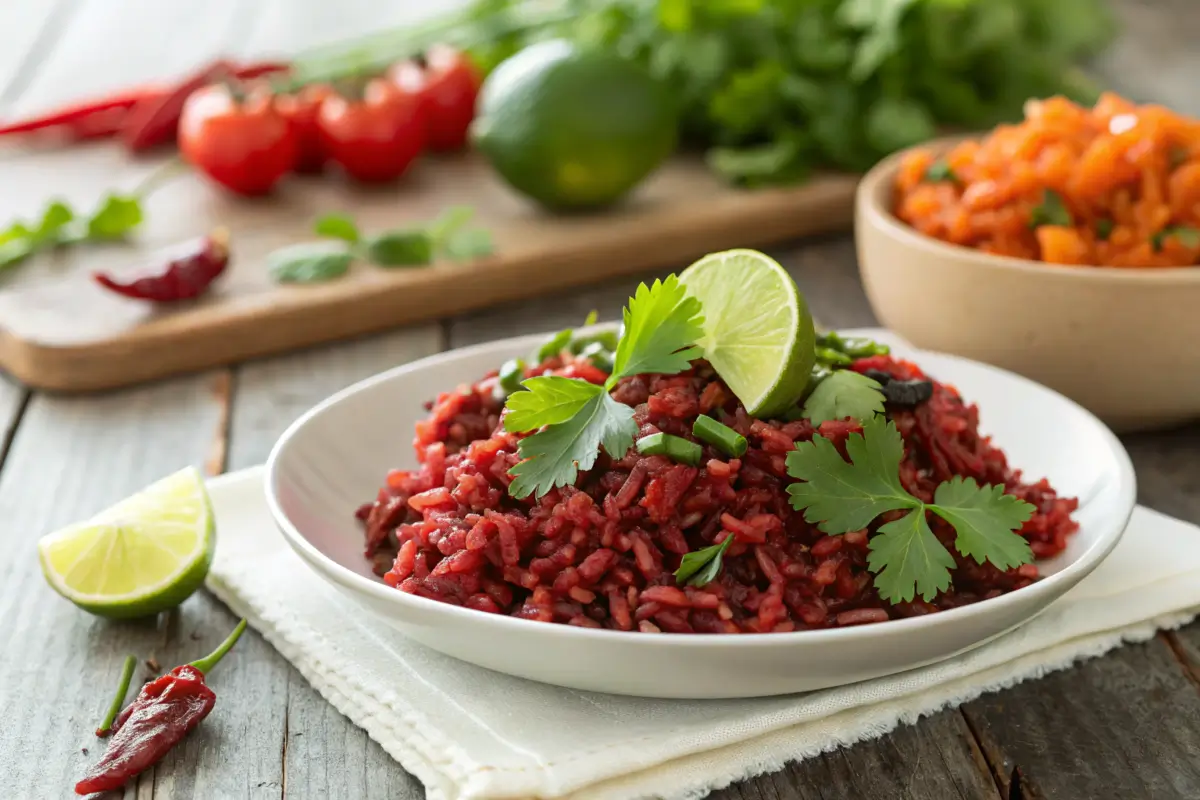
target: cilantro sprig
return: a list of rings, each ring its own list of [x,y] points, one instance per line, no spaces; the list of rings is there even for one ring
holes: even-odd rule
[[[13,266],[40,251],[74,244],[115,240],[123,238],[139,226],[143,219],[142,207],[137,196],[109,193],[92,214],[81,216],[62,200],[53,200],[46,206],[37,222],[16,221],[0,232],[0,269]]]
[[[613,370],[603,387],[580,379],[549,376],[530,378],[520,384],[526,390],[509,395],[504,423],[506,431],[517,433],[539,431],[519,442],[520,462],[508,472],[515,478],[508,492],[519,499],[533,495],[539,499],[554,488],[574,484],[579,471],[593,467],[601,447],[613,458],[622,458],[630,448],[638,431],[631,408],[612,399],[608,391],[623,377],[649,372],[676,373],[688,368],[690,359],[700,357],[695,342],[701,337],[703,320],[699,302],[688,295],[674,274],[650,286],[640,285],[624,312],[624,333],[617,344]]]
[[[928,601],[949,587],[954,559],[929,528],[926,512],[932,512],[950,524],[956,532],[955,550],[981,564],[986,561],[1006,570],[1034,560],[1028,542],[1016,532],[1033,515],[1033,506],[1004,492],[1001,486],[979,485],[971,478],[957,477],[936,487],[933,504],[926,504],[903,489],[898,470],[904,454],[903,439],[894,424],[877,415],[865,419],[862,433],[850,434],[845,445],[850,461],[846,461],[828,439],[816,435],[811,442],[799,443],[787,459],[788,474],[800,482],[787,487],[793,509],[804,511],[805,519],[827,534],[841,534],[864,529],[886,512],[907,511],[905,515],[881,526],[869,542],[868,568],[876,574],[875,586],[882,598],[893,603],[911,601],[917,593]]]

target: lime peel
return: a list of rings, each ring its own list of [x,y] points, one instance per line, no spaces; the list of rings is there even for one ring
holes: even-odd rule
[[[737,249],[708,254],[681,272],[680,280],[692,296],[699,300],[704,310],[704,335],[700,342],[705,357],[754,418],[774,418],[798,403],[809,381],[815,358],[815,329],[807,304],[789,274],[774,260],[760,252],[748,249]]]
[[[174,473],[90,519],[42,537],[38,543],[39,558],[45,578],[55,591],[88,612],[113,619],[147,616],[175,607],[200,587],[211,565],[215,544],[214,518],[201,474],[191,466]]]

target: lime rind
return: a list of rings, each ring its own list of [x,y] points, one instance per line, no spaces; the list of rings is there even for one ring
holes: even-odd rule
[[[760,252],[748,249],[734,249],[706,255],[682,272],[679,279],[704,306],[705,334],[700,344],[707,359],[753,417],[770,418],[783,413],[798,402],[808,382],[815,359],[815,332],[808,306],[789,274],[774,260]]]
[[[38,543],[39,560],[45,577],[55,591],[85,610],[102,616],[118,618],[145,616],[177,606],[203,584],[212,560],[215,543],[214,517],[201,475],[193,468],[186,468],[155,483],[148,488],[89,519],[43,537]]]

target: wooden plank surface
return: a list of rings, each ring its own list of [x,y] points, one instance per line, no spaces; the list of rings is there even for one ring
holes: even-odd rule
[[[571,291],[341,345],[88,399],[34,396],[0,381],[0,544],[8,555],[0,566],[0,696],[7,717],[0,729],[0,783],[13,798],[58,798],[96,754],[89,729],[101,712],[122,655],[130,650],[171,665],[208,649],[232,626],[232,616],[203,591],[156,624],[106,623],[83,615],[45,587],[33,556],[33,542],[40,533],[86,515],[184,463],[237,467],[261,460],[277,432],[310,403],[360,377],[436,349],[576,323],[592,308],[613,319],[636,279],[627,276],[586,291]],[[842,800],[910,798],[1189,798],[1200,796],[1196,705],[1200,683],[1200,623],[1180,631],[934,716],[890,734],[724,790],[717,797]],[[181,749],[123,794],[146,800],[227,797],[422,797],[422,788],[358,729],[341,717],[256,635],[249,633],[222,668],[222,703]],[[1200,31],[1200,8],[1186,0],[1120,0],[1118,7],[1134,33],[1100,67],[1142,96],[1160,97],[1195,113],[1194,75],[1200,62],[1191,43]],[[1124,437],[1138,470],[1141,501],[1166,512],[1200,523],[1199,425],[1181,431]],[[852,248],[847,239],[836,238],[775,250],[829,325],[865,325],[873,319],[856,280]],[[42,34],[40,24],[16,25],[15,4],[2,4],[0,19],[0,112],[8,85],[38,85],[26,55],[57,47],[59,33]],[[286,25],[291,2],[268,1],[239,48]],[[40,6],[47,20],[62,11],[61,25],[101,0],[65,0]],[[103,0],[115,17],[134,7],[123,0]],[[18,13],[36,21],[37,13],[22,5]]]

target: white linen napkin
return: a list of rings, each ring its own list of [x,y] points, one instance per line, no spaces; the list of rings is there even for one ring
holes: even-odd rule
[[[390,630],[329,587],[290,550],[272,523],[263,495],[261,467],[211,480],[210,486],[220,538],[207,586],[270,641],[330,703],[363,729],[426,786],[428,800],[468,798],[698,798],[716,788],[840,746],[884,734],[897,725],[1103,653],[1125,642],[1149,639],[1157,629],[1185,625],[1200,609],[1200,528],[1139,506],[1119,546],[1088,578],[1026,626],[955,659],[894,676],[808,694],[746,700],[683,701],[628,698],[558,688],[496,673],[438,654]]]

